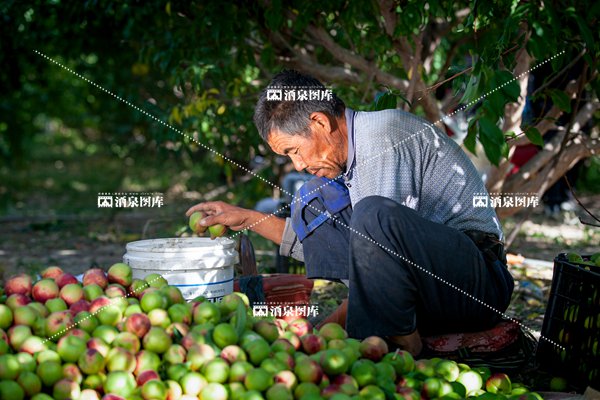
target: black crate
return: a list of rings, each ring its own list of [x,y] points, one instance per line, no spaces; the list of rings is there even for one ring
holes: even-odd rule
[[[541,338],[537,350],[537,358],[541,369],[554,375],[564,377],[573,388],[582,390],[589,386],[600,389],[600,325],[600,267],[571,262],[567,260],[567,255],[563,253],[558,255],[554,260],[554,267],[552,285],[548,304],[544,319],[541,335],[555,343],[555,344]],[[584,257],[584,261],[589,261],[589,257]]]

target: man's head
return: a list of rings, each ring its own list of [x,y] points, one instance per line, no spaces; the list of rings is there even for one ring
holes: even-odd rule
[[[255,110],[254,121],[261,136],[276,153],[289,156],[298,172],[304,169],[313,174],[330,178],[337,177],[343,170],[347,157],[347,134],[344,114],[345,104],[334,94],[327,96],[326,88],[317,80],[292,70],[286,70],[276,75],[270,84],[261,94]],[[310,96],[310,92],[318,94],[318,98],[299,99],[305,94]],[[294,94],[295,100],[284,98],[286,91]],[[281,99],[273,99],[272,93],[281,93]]]

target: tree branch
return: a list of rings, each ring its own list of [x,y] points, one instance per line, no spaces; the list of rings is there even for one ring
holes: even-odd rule
[[[405,91],[408,87],[408,82],[381,70],[369,62],[364,58],[350,51],[336,43],[328,33],[322,28],[311,25],[306,28],[307,33],[341,63],[346,63],[355,68],[368,74],[373,72],[377,81],[388,86]]]
[[[412,48],[405,37],[396,38],[394,35],[397,23],[397,15],[395,11],[396,2],[392,0],[379,0],[378,4],[383,20],[383,28],[392,41],[394,48],[400,57],[402,61],[404,68],[408,73],[408,68],[416,63],[420,64],[421,53],[417,58],[413,53]],[[425,93],[417,101],[423,108],[428,119],[432,122],[438,122],[441,118],[440,108],[434,97],[430,94],[424,91],[425,87],[420,71],[417,75],[413,74],[411,78],[415,77],[415,81],[408,85],[410,90],[414,93]]]
[[[347,68],[330,66],[318,63],[315,59],[293,48],[279,32],[270,32],[267,37],[273,45],[280,50],[287,50],[294,56],[290,57],[280,56],[280,61],[289,67],[301,70],[323,81],[330,82],[341,82],[355,84],[363,82],[359,75]]]
[[[567,133],[564,129],[559,131],[557,135],[550,141],[544,145],[543,150],[538,153],[523,166],[522,166],[517,174],[513,175],[507,179],[502,189],[506,192],[510,192],[521,183],[528,180],[535,175],[559,153],[561,145]],[[600,104],[596,102],[587,102],[581,109],[573,119],[571,134],[576,134],[581,132],[581,128],[592,118],[594,112],[600,108]]]
[[[405,104],[405,110],[408,111],[412,105],[415,91],[418,83],[418,79],[420,76],[419,65],[421,65],[421,55],[423,47],[422,44],[423,34],[423,30],[414,38],[415,48],[414,54],[412,57],[410,67],[408,74],[410,82],[406,96],[409,104]]]
[[[586,142],[580,141],[575,141],[565,149],[558,159],[557,163],[547,163],[535,176],[523,183],[523,179],[518,179],[516,174],[512,176],[511,184],[506,187],[504,191],[506,193],[514,192],[529,193],[538,192],[539,189],[546,181],[548,185],[552,185],[581,160],[594,155],[600,154],[600,140],[594,139]],[[520,210],[520,208],[498,208],[496,211],[499,217],[503,218],[514,214]]]

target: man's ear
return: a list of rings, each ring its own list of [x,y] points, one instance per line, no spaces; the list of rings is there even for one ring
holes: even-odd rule
[[[332,129],[331,122],[329,118],[325,113],[319,112],[314,112],[310,115],[311,125],[313,125],[313,130],[316,129],[321,132],[327,134],[331,133]]]

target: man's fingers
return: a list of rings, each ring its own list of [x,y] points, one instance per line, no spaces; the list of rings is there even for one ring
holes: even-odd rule
[[[218,214],[214,215],[208,216],[202,219],[197,223],[202,226],[210,226],[218,224],[222,224],[227,226],[227,219],[225,215],[223,214]]]
[[[200,211],[209,214],[215,214],[219,209],[218,205],[214,202],[203,202],[205,203],[200,203],[193,206],[186,211],[186,216],[190,216],[193,212]]]

